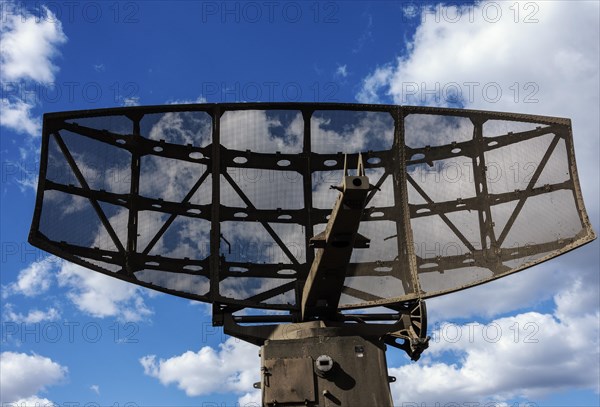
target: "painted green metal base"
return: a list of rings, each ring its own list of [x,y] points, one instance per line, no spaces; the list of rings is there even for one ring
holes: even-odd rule
[[[387,346],[381,341],[371,341],[358,336],[337,336],[339,332],[336,328],[321,328],[316,332],[310,329],[294,331],[308,335],[314,332],[316,336],[294,339],[267,340],[261,348],[261,375],[262,403],[264,407],[279,406],[379,406],[384,407],[393,405],[391,396],[389,382],[396,380],[388,376],[385,352]]]

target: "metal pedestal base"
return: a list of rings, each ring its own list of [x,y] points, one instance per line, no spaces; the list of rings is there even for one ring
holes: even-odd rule
[[[261,381],[254,386],[262,389],[262,407],[281,406],[358,406],[389,407],[393,406],[389,384],[396,379],[388,376],[386,358],[386,344],[406,351],[412,360],[418,360],[420,355],[428,346],[426,307],[422,300],[410,303],[397,304],[393,307],[397,312],[393,314],[339,314],[337,320],[317,320],[295,323],[290,316],[234,316],[215,305],[213,315],[215,325],[223,325],[225,333],[261,347]]]
[[[358,406],[374,406],[383,407],[392,405],[389,382],[395,379],[388,377],[385,353],[385,344],[381,341],[370,341],[358,336],[332,336],[321,335],[299,339],[267,340],[261,348],[261,372],[262,406]]]

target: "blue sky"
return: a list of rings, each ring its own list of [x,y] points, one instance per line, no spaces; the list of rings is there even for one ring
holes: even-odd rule
[[[199,102],[274,102],[297,101],[386,103],[449,106],[561,116],[572,118],[577,162],[586,206],[595,230],[599,228],[599,10],[597,2],[485,2],[460,6],[401,2],[86,2],[35,2],[0,2],[1,61],[0,150],[2,163],[1,206],[1,390],[3,403],[134,406],[255,405],[257,394],[250,384],[258,380],[258,348],[230,338],[211,326],[208,306],[138,288],[70,266],[26,244],[33,209],[39,154],[41,115],[46,112],[137,105]],[[388,350],[389,373],[399,378],[392,390],[396,405],[467,405],[590,406],[600,404],[598,257],[597,241],[558,259],[488,285],[428,301],[434,343],[417,364],[409,361],[400,351]]]

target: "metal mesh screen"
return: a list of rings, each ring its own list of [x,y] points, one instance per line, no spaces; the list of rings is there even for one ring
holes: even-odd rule
[[[590,241],[594,238],[579,191],[569,119],[435,108],[365,105],[288,104],[222,104],[139,107],[45,114],[40,182],[29,242],[52,253],[117,278],[184,297],[231,306],[233,311],[246,307],[296,311],[315,253],[308,240],[324,230],[339,191],[330,188],[341,183],[345,162],[352,174],[361,153],[372,186],[358,232],[370,240],[370,247],[354,249],[346,275],[339,305],[341,309],[368,307],[430,297],[480,284],[526,268]]]

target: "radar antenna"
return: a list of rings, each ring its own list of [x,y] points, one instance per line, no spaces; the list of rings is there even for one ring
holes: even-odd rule
[[[592,241],[596,237],[586,213],[579,185],[570,119],[509,113],[407,106],[306,103],[257,103],[148,106],[51,113],[44,115],[39,184],[29,243],[74,263],[121,280],[185,298],[212,304],[214,325],[223,326],[225,333],[260,346],[262,406],[321,406],[332,405],[393,406],[385,352],[387,345],[400,348],[416,361],[428,346],[426,299],[483,284],[539,264]]]

